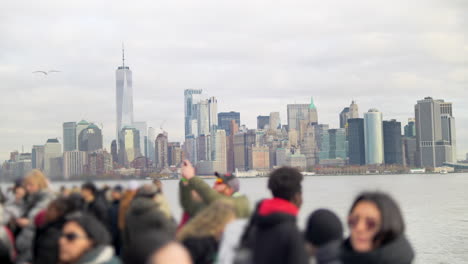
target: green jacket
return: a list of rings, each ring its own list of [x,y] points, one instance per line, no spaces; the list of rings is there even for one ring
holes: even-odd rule
[[[237,216],[240,218],[249,218],[251,211],[250,206],[248,198],[244,195],[234,195],[230,197],[220,194],[209,186],[204,180],[198,177],[194,177],[189,180],[186,187],[181,180],[180,185],[179,183],[180,189],[180,201],[183,208],[192,218],[199,212],[213,202],[219,199],[227,199],[233,202],[235,207]],[[202,202],[192,201],[191,191],[194,190],[201,196]]]

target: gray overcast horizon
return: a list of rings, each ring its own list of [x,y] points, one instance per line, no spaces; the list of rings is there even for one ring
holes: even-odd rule
[[[458,158],[464,158],[468,150],[468,12],[468,0],[399,0],[265,1],[246,0],[234,1],[207,0],[189,1],[45,1],[5,1],[0,11],[0,160],[7,160],[11,151],[24,149],[29,152],[33,144],[44,144],[48,138],[62,137],[62,123],[84,119],[103,125],[105,147],[109,150],[111,141],[115,138],[115,70],[121,63],[121,42],[125,43],[126,63],[133,70],[134,112],[135,121],[147,121],[149,126],[158,128],[165,119],[164,129],[169,133],[169,141],[182,141],[184,133],[183,89],[203,89],[205,94],[218,98],[218,111],[241,111],[241,122],[252,128],[256,127],[256,116],[281,111],[282,124],[286,123],[286,104],[291,103],[308,103],[312,95],[318,110],[319,122],[338,128],[338,115],[353,99],[357,101],[361,115],[370,108],[379,108],[385,120],[396,119],[405,125],[408,118],[413,116],[416,101],[428,96],[453,102],[453,112],[456,119]],[[52,69],[63,71],[46,77],[31,71]]]

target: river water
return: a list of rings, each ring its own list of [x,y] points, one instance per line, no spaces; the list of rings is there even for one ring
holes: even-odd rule
[[[398,202],[402,210],[407,229],[406,233],[416,252],[416,263],[468,263],[468,174],[433,174],[431,175],[380,175],[358,176],[316,176],[306,177],[303,183],[303,195],[304,201],[299,218],[299,225],[303,229],[308,215],[314,210],[320,208],[329,208],[338,214],[344,223],[350,206],[356,195],[363,190],[379,190],[391,194]],[[257,201],[271,196],[267,188],[267,178],[247,178],[241,180],[241,192],[249,197],[252,205]],[[164,192],[168,199],[176,218],[180,217],[181,211],[178,201],[178,181],[174,180],[163,181]],[[57,188],[63,184],[69,186],[79,184],[78,182],[72,183],[64,183],[56,182],[52,185]],[[99,182],[98,185],[106,184],[114,185],[118,182]],[[206,180],[211,184],[214,180]]]

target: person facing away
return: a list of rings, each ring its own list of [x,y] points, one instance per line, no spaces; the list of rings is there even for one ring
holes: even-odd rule
[[[183,162],[182,175],[183,178],[180,183],[180,198],[183,209],[188,213],[190,217],[193,217],[204,208],[217,200],[224,199],[232,201],[236,210],[236,215],[240,218],[247,218],[250,214],[250,206],[248,198],[244,195],[239,194],[240,185],[238,178],[231,174],[222,175],[216,174],[217,178],[212,189],[203,179],[195,176],[195,169],[190,162],[191,161],[186,160]],[[195,191],[200,197],[202,201],[201,203],[194,200],[192,196],[192,191]]]
[[[99,196],[99,191],[95,184],[91,182],[87,182],[82,185],[81,194],[85,201],[85,211],[93,215],[107,227],[109,226],[108,211],[108,207],[106,199],[100,195]]]
[[[308,257],[306,253],[303,237],[298,228],[296,222],[297,217],[302,201],[302,188],[301,183],[303,179],[303,175],[296,169],[288,167],[283,167],[273,171],[270,175],[268,181],[268,187],[273,194],[273,198],[260,201],[245,230],[240,243],[240,248],[236,255],[235,263],[276,264],[299,264],[308,263]]]
[[[151,230],[140,235],[138,240],[128,246],[129,254],[129,263],[141,263],[146,264],[150,263],[163,264],[192,264],[191,259],[187,250],[177,242],[174,241],[174,237],[169,234],[155,230]]]
[[[21,229],[16,240],[16,247],[18,252],[18,256],[15,263],[30,263],[32,259],[33,240],[35,235],[36,228],[35,223],[35,219],[38,214],[45,209],[54,198],[53,193],[49,191],[48,184],[49,186],[48,180],[41,171],[35,169],[28,173],[24,180],[24,185],[28,195],[26,199],[23,215],[21,218],[16,219],[16,223]]]
[[[111,194],[112,200],[109,209],[109,227],[110,233],[112,237],[112,243],[116,252],[117,255],[120,255],[121,242],[120,231],[118,226],[118,222],[120,203],[121,200],[123,195],[123,188],[121,185],[117,185],[112,189]]]
[[[174,241],[172,237],[167,236],[167,234],[155,234],[149,233],[145,235],[142,241],[146,241],[145,246],[134,245],[144,251],[138,255],[142,256],[146,256],[146,248],[151,244],[151,250],[149,256],[144,263],[153,264],[192,264],[191,256],[185,247],[177,242]]]
[[[67,221],[63,227],[59,242],[59,263],[64,264],[118,264],[122,262],[115,256],[113,248],[110,244],[111,240],[109,233],[104,225],[92,215],[80,212],[76,212],[67,216]]]
[[[369,263],[380,264],[408,264],[412,262],[414,257],[414,252],[409,242],[404,235],[405,226],[401,212],[396,202],[387,194],[380,192],[362,192],[354,201],[349,212],[348,221],[348,225],[350,232],[349,238],[345,240],[341,247],[341,253],[340,258],[344,264],[348,264],[360,263],[365,264]]]
[[[234,207],[232,202],[228,200],[217,200],[208,207],[203,210],[194,218],[187,223],[177,234],[177,240],[181,242],[189,251],[194,264],[212,264],[217,258],[221,237],[227,224],[236,219],[235,207]]]
[[[338,216],[330,210],[324,209],[318,209],[309,216],[305,232],[305,237],[307,248],[309,252],[309,255],[315,258],[317,264],[341,264],[339,257],[339,251],[343,238],[343,229],[342,224]]]
[[[159,203],[161,194],[156,186],[152,184],[148,184],[141,187],[138,191],[134,199],[131,203],[126,216],[126,222],[122,236],[123,250],[122,254],[124,263],[133,263],[134,259],[132,256],[136,255],[129,249],[134,243],[139,243],[143,234],[150,232],[157,232],[166,233],[173,237],[175,236],[176,225],[169,212],[169,208],[164,208],[164,203]]]

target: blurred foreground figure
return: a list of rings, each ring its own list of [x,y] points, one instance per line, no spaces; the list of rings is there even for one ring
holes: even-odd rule
[[[236,219],[235,208],[231,202],[226,200],[220,200],[215,202],[199,213],[196,217],[191,220],[181,229],[177,235],[177,239],[187,248],[190,253],[194,264],[212,264],[217,258],[220,241],[226,225]]]
[[[340,257],[339,251],[343,238],[343,229],[342,224],[338,216],[331,211],[326,209],[318,209],[309,216],[305,233],[305,237],[310,255],[314,257],[316,261],[316,264],[340,264],[339,255]]]
[[[60,248],[59,259],[61,264],[83,264],[87,263],[100,264],[118,264],[122,262],[114,255],[114,250],[111,244],[111,239],[107,230],[101,222],[91,215],[77,212],[67,217],[67,221],[62,230],[59,242]]]
[[[300,206],[302,205],[302,184],[303,176],[298,170],[288,167],[284,167],[274,170],[269,177],[268,183],[268,187],[273,194],[273,198],[260,201],[255,212],[251,218],[241,240],[240,249],[236,254],[236,258],[234,263],[239,264],[253,263],[258,264],[304,264],[308,263],[308,257],[306,253],[303,236],[299,231],[296,221]]]
[[[45,224],[42,226],[37,228],[34,240],[33,261],[34,264],[39,264],[58,263],[59,247],[59,241],[63,226],[66,221],[65,216],[68,214],[82,209],[84,201],[75,199],[79,199],[82,197],[70,196],[68,198],[62,197],[55,200],[50,203],[45,214]]]
[[[212,189],[203,179],[195,176],[195,169],[190,162],[190,161],[186,160],[183,162],[182,175],[183,178],[179,185],[180,202],[184,210],[187,215],[183,217],[185,221],[196,216],[199,212],[217,200],[228,200],[232,202],[236,211],[236,215],[240,218],[247,218],[250,214],[250,206],[248,198],[246,196],[239,193],[240,187],[240,183],[238,178],[231,174],[221,175],[216,173],[217,178]],[[201,199],[197,201],[197,195]]]
[[[24,185],[28,195],[25,204],[25,209],[21,218],[16,219],[16,223],[21,229],[16,241],[16,245],[18,253],[17,263],[28,263],[32,262],[32,251],[34,238],[36,229],[35,218],[41,211],[45,210],[54,197],[53,193],[49,189],[49,184],[48,180],[40,170],[33,170],[24,178]]]
[[[397,264],[407,264],[411,263],[414,257],[414,252],[410,244],[404,234],[405,226],[401,212],[397,204],[389,195],[379,192],[364,192],[358,196],[351,207],[348,218],[348,224],[350,231],[350,237],[346,240],[341,248],[341,259],[344,264],[365,263],[384,264],[388,263]]]
[[[144,256],[139,256],[138,251],[134,253],[134,250],[139,250],[139,248],[135,248],[134,245],[143,245],[149,246],[143,237],[147,234],[156,232],[160,234],[166,234],[170,237],[173,238],[175,234],[176,226],[175,222],[172,218],[166,203],[162,201],[161,197],[162,195],[154,184],[147,184],[138,189],[137,193],[134,199],[130,204],[130,206],[126,215],[126,224],[122,235],[123,241],[123,259],[125,263],[144,263],[134,260],[137,258],[144,260]]]

